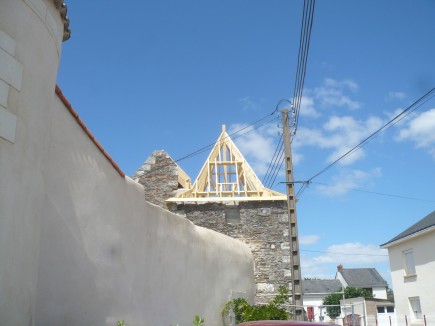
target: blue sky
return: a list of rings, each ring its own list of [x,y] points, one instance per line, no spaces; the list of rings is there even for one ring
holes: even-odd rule
[[[291,99],[294,89],[303,1],[263,1],[253,0],[187,1],[163,0],[159,1],[141,1],[124,5],[114,1],[68,2],[68,15],[71,21],[72,38],[64,43],[58,79],[59,86],[92,132],[123,170],[130,176],[155,149],[164,149],[176,160],[214,142],[220,134],[222,123],[230,130],[236,130],[270,114],[280,99]],[[431,0],[407,1],[331,1],[316,2],[306,77],[297,135],[293,143],[295,180],[307,180],[435,86],[435,19],[435,2]],[[388,256],[378,247],[435,209],[435,98],[431,98],[405,119],[379,135],[349,158],[318,176],[302,194],[297,206],[303,277],[334,278],[337,264],[347,267],[376,267],[390,284]],[[278,119],[236,139],[236,143],[259,177],[263,177],[277,144],[280,120]],[[209,153],[205,152],[178,163],[194,180]],[[275,182],[274,189],[284,192],[282,171]],[[415,198],[411,199],[376,194],[372,192]]]

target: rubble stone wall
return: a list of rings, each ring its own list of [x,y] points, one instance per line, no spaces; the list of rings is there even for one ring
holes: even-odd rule
[[[167,208],[165,200],[174,196],[178,187],[178,182],[177,165],[171,157],[163,150],[155,150],[152,154],[135,173],[132,177],[132,179],[139,183],[144,187],[145,199],[150,202],[164,208]]]
[[[282,201],[275,202],[243,202],[233,205],[228,205],[217,203],[193,204],[179,204],[171,208],[176,213],[184,216],[195,224],[214,230],[240,240],[248,245],[253,255],[255,268],[254,272],[256,287],[256,302],[267,302],[276,294],[280,285],[289,286],[290,280],[290,251],[289,224],[286,203]],[[240,211],[240,220],[228,219],[226,215],[226,209],[236,210]]]

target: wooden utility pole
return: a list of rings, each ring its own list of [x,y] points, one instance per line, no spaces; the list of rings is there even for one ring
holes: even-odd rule
[[[285,109],[282,112],[283,136],[285,155],[286,186],[287,194],[287,200],[289,220],[290,250],[290,261],[291,281],[292,307],[293,319],[300,321],[304,320],[303,306],[302,287],[300,260],[299,245],[297,221],[296,208],[296,197],[295,199],[293,168],[291,146],[291,137],[289,119],[288,115],[289,111]]]

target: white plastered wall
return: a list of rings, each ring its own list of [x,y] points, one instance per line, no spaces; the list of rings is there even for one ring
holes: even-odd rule
[[[435,287],[433,278],[435,267],[435,254],[433,248],[435,248],[435,231],[431,231],[398,243],[388,247],[391,275],[394,294],[396,311],[398,318],[404,318],[405,314],[411,322],[413,322],[410,308],[409,297],[420,297],[422,313],[429,319],[435,319],[435,315],[433,307],[435,307]],[[406,276],[404,252],[412,249],[416,272],[416,276]],[[420,320],[420,325],[424,321]]]
[[[0,325],[115,325],[117,320],[123,319],[130,325],[190,325],[195,313],[203,316],[209,325],[221,325],[220,310],[232,291],[245,292],[251,299],[254,294],[253,263],[250,249],[240,242],[215,232],[195,226],[189,221],[145,202],[141,187],[128,178],[122,178],[78,124],[54,92],[57,69],[59,61],[63,24],[52,0],[1,0],[0,5],[0,48],[15,65],[11,75],[20,78],[19,84],[10,78],[10,70],[0,67],[0,109],[15,120],[15,126],[0,136]]]

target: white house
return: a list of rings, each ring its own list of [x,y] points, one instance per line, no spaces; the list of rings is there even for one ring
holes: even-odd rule
[[[333,293],[341,291],[343,287],[339,280],[335,279],[315,279],[311,280],[302,280],[303,297],[303,301],[306,311],[308,320],[313,321],[320,321],[329,322],[330,320],[326,313],[326,308],[322,308],[323,300],[325,297]]]
[[[379,299],[387,299],[387,291],[388,283],[386,282],[375,268],[354,268],[346,269],[340,264],[337,268],[336,278],[340,281],[344,288],[349,287],[362,288],[368,290],[372,294],[374,298]]]
[[[407,229],[389,241],[380,246],[388,250],[392,282],[394,290],[395,303],[399,324],[423,324],[427,322],[435,321],[435,283],[434,279],[435,261],[435,211],[430,214]]]

